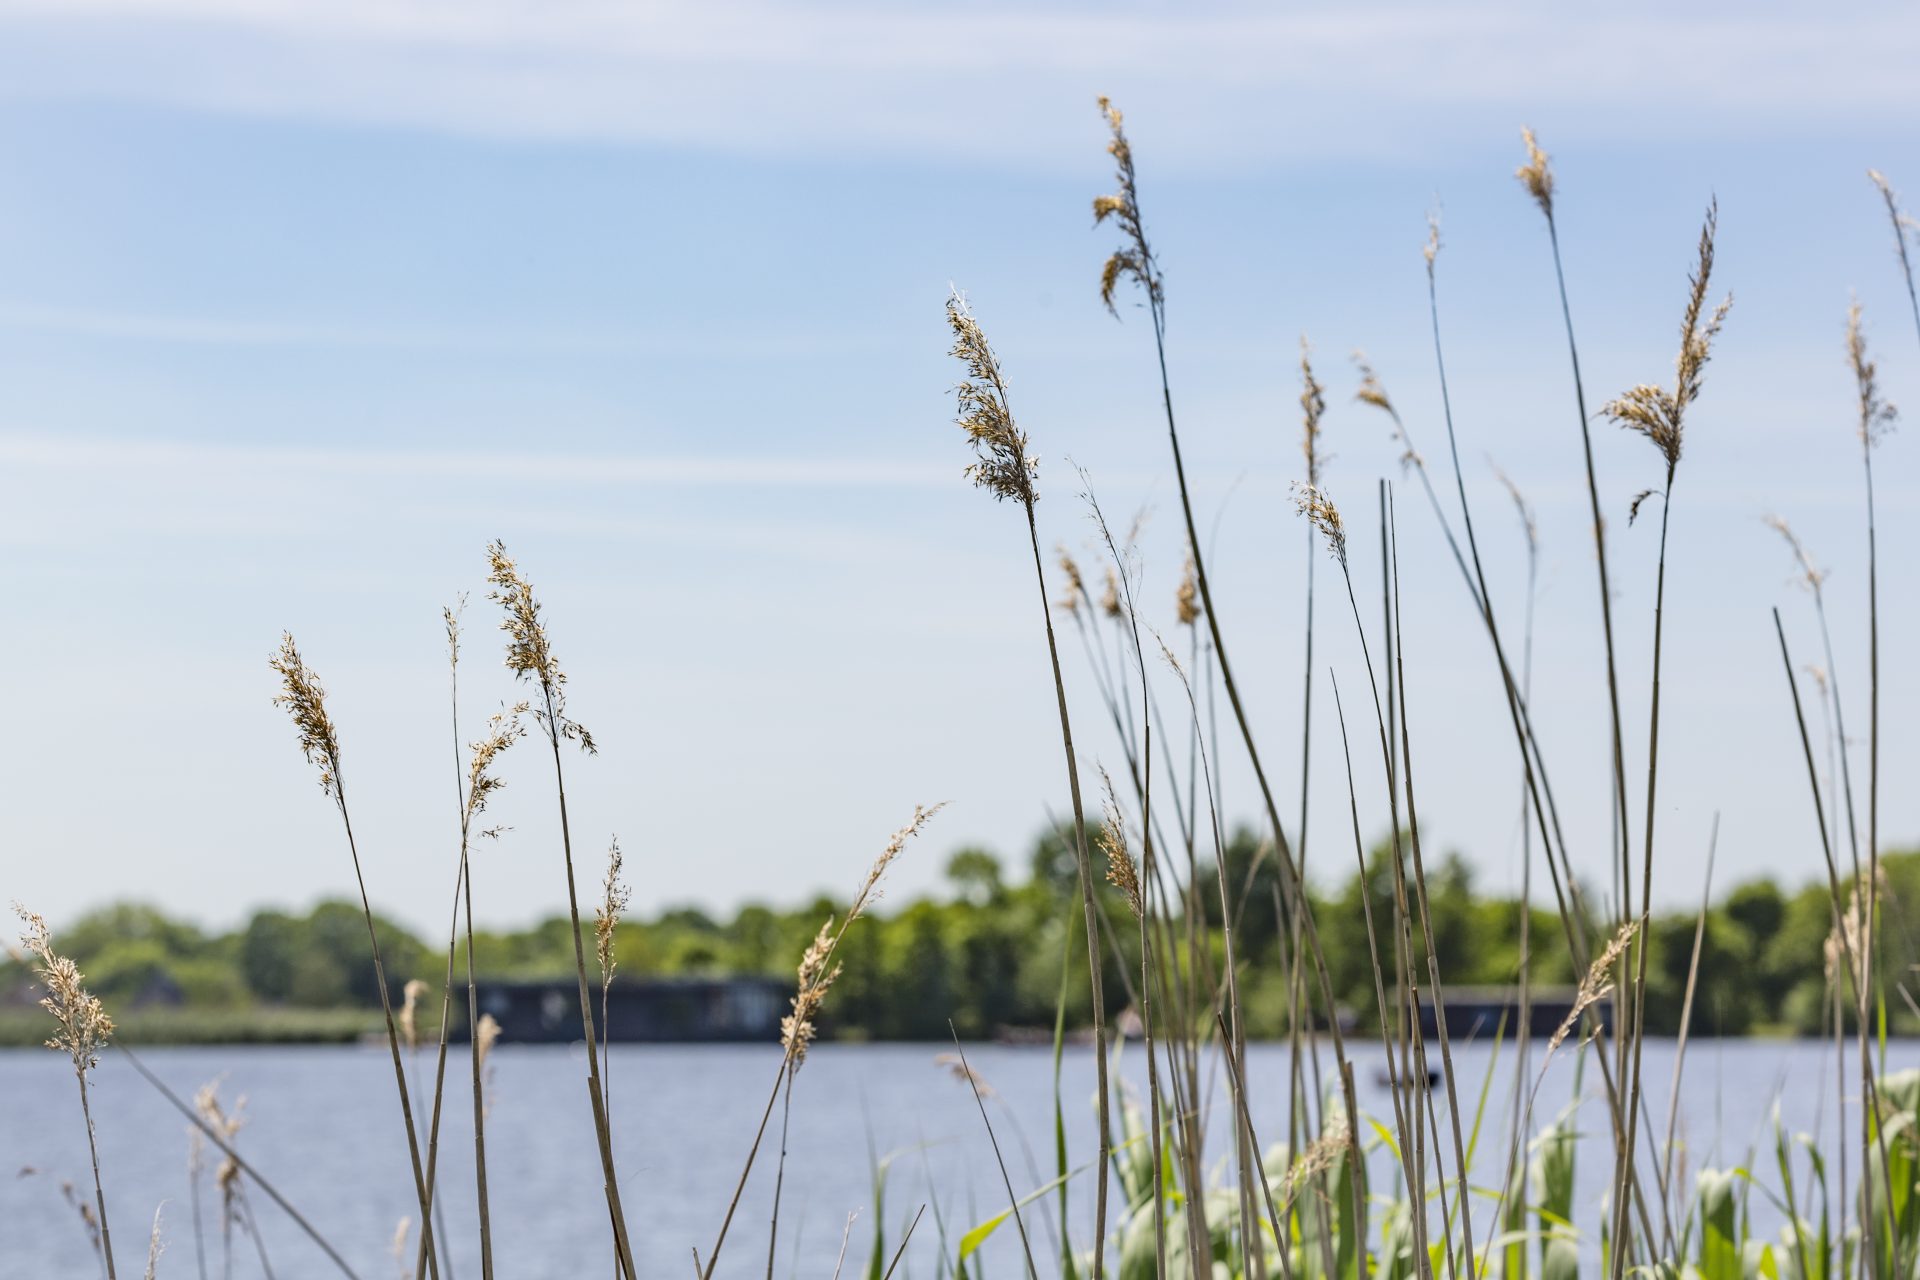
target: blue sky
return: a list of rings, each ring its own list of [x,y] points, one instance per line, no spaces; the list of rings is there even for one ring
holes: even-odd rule
[[[1720,282],[1738,299],[1693,417],[1674,504],[1657,898],[1692,899],[1713,814],[1723,813],[1722,873],[1814,877],[1821,863],[1766,610],[1781,603],[1804,657],[1815,658],[1808,603],[1761,514],[1780,511],[1828,566],[1851,729],[1865,726],[1861,491],[1843,313],[1857,290],[1890,399],[1920,399],[1920,357],[1869,164],[1919,194],[1920,23],[1907,7],[1547,6],[575,5],[83,0],[0,5],[0,580],[8,602],[3,889],[57,918],[111,897],[145,897],[214,922],[352,887],[333,819],[273,707],[265,654],[290,627],[333,692],[375,899],[420,925],[443,920],[454,854],[440,605],[472,591],[462,708],[468,730],[513,690],[497,665],[481,552],[501,536],[538,584],[600,758],[573,766],[577,827],[588,864],[618,831],[644,907],[840,891],[918,801],[953,801],[899,875],[898,894],[936,885],[948,849],[981,841],[1018,860],[1061,792],[1050,692],[1018,517],[964,485],[940,308],[950,282],[966,288],[1001,352],[1042,466],[1042,536],[1080,548],[1091,535],[1068,460],[1087,467],[1110,514],[1148,505],[1145,594],[1167,627],[1182,549],[1143,316],[1107,317],[1093,287],[1110,240],[1087,209],[1110,182],[1095,94],[1127,109],[1149,222],[1168,274],[1172,374],[1203,518],[1220,516],[1217,597],[1274,776],[1296,778],[1303,534],[1286,495],[1298,467],[1297,340],[1307,334],[1329,394],[1330,488],[1354,523],[1361,591],[1376,592],[1373,483],[1399,474],[1382,422],[1351,400],[1350,349],[1367,348],[1430,458],[1443,452],[1419,247],[1436,200],[1443,216],[1442,303],[1461,450],[1502,608],[1517,627],[1522,554],[1491,455],[1539,506],[1543,538],[1537,708],[1579,864],[1599,868],[1607,827],[1597,609],[1575,418],[1541,217],[1511,176],[1528,122],[1551,150],[1590,401],[1670,375],[1674,334],[1702,206],[1721,201]],[[1517,771],[1489,655],[1426,509],[1402,489],[1402,563],[1421,808],[1434,843],[1467,851],[1492,886],[1517,880]],[[1897,432],[1878,455],[1884,568],[1883,842],[1920,839],[1914,675],[1893,659],[1914,632],[1915,446]],[[1631,773],[1643,755],[1653,528],[1625,526],[1627,500],[1660,477],[1646,442],[1597,424],[1626,670]],[[517,924],[561,906],[549,791],[528,750],[498,808],[516,830],[477,867],[478,914]],[[1329,876],[1351,865],[1331,719],[1317,720],[1314,851]],[[1323,597],[1319,654],[1354,692],[1364,678],[1349,622]],[[1070,666],[1087,765],[1117,757],[1079,662]],[[1377,763],[1360,754],[1363,822],[1386,828]],[[1226,761],[1226,808],[1251,819],[1248,771]]]

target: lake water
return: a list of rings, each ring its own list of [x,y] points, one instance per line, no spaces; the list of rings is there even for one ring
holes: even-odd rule
[[[917,1208],[929,1205],[900,1273],[933,1277],[939,1209],[951,1238],[1005,1207],[1005,1193],[971,1092],[935,1061],[942,1045],[816,1045],[796,1083],[776,1275],[830,1278],[848,1213],[858,1210],[845,1274],[856,1276],[873,1245],[875,1164],[888,1169],[880,1212],[890,1249]],[[183,1097],[218,1076],[228,1101],[245,1094],[248,1123],[237,1144],[368,1280],[399,1274],[388,1247],[413,1195],[389,1059],[383,1047],[153,1048],[142,1058]],[[779,1064],[777,1046],[616,1046],[612,1055],[613,1120],[627,1217],[641,1276],[688,1276],[692,1249],[709,1250]],[[604,1200],[579,1047],[502,1045],[496,1050],[486,1139],[497,1274],[502,1278],[613,1274]],[[99,1273],[77,1217],[61,1198],[59,1180],[89,1185],[87,1151],[71,1069],[52,1051],[0,1051],[0,1278],[85,1277]],[[187,1171],[187,1122],[111,1051],[93,1076],[93,1107],[121,1275],[138,1275],[155,1206],[163,1204],[168,1246],[160,1277],[198,1277]],[[1689,1049],[1681,1115],[1693,1165],[1746,1163],[1750,1144],[1767,1150],[1775,1100],[1788,1129],[1832,1133],[1835,1085],[1831,1050],[1806,1042],[1696,1041]],[[969,1045],[968,1061],[997,1093],[987,1104],[1019,1191],[1051,1178],[1051,1062],[1048,1048]],[[451,1055],[440,1179],[455,1277],[479,1277],[470,1116],[464,1059]],[[717,1271],[727,1277],[764,1276],[778,1113]],[[252,1195],[274,1275],[290,1280],[340,1274],[269,1201]],[[1286,1047],[1256,1044],[1249,1050],[1255,1126],[1265,1143],[1285,1136]],[[1094,1151],[1092,1050],[1069,1047],[1064,1086],[1072,1162],[1079,1165]],[[1353,1046],[1362,1109],[1390,1116],[1379,1045]],[[1582,1149],[1582,1229],[1592,1230],[1604,1184],[1607,1143],[1599,1138]],[[1656,1125],[1664,1125],[1673,1046],[1650,1041],[1645,1069]],[[1563,1049],[1541,1090],[1536,1127],[1572,1099],[1572,1056]],[[987,1247],[995,1275],[1020,1271],[1012,1224]],[[1483,1043],[1455,1049],[1463,1082],[1483,1079],[1493,1048]],[[1073,1184],[1074,1236],[1086,1244],[1093,1184],[1084,1175]],[[203,1193],[209,1276],[223,1274],[211,1185]],[[1475,1181],[1497,1184],[1505,1144],[1489,1136]],[[1489,1116],[1504,1115],[1512,1046],[1496,1071]],[[261,1274],[251,1242],[235,1239],[233,1275]],[[1059,1227],[1043,1214],[1030,1215],[1037,1254]],[[1920,1065],[1920,1044],[1894,1044],[1890,1067]],[[1604,1104],[1591,1095],[1582,1113],[1589,1131],[1604,1132]],[[1131,1047],[1122,1074],[1144,1091],[1144,1059]],[[1217,1139],[1208,1152],[1216,1165],[1228,1148]]]

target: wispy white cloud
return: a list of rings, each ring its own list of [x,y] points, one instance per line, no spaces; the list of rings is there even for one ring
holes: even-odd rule
[[[247,471],[265,475],[327,473],[367,477],[562,483],[591,486],[847,489],[926,487],[954,488],[959,468],[883,462],[850,458],[805,458],[746,454],[735,456],[662,456],[350,449],[283,448],[98,437],[84,438],[20,432],[0,432],[0,463],[19,472],[34,468],[51,471],[136,472],[146,475]]]
[[[1822,11],[1772,4],[1689,7],[1635,3],[1583,8],[1532,4],[1275,6],[964,6],[698,2],[533,4],[510,0],[8,0],[0,5],[0,82],[14,98],[103,99],[511,137],[635,141],[781,152],[905,151],[1032,162],[1089,144],[1091,92],[1108,89],[1152,116],[1156,142],[1185,165],[1314,152],[1374,152],[1432,145],[1444,114],[1454,128],[1578,114],[1580,129],[1626,137],[1742,131],[1910,113],[1920,102],[1920,20],[1910,6],[1881,3]]]

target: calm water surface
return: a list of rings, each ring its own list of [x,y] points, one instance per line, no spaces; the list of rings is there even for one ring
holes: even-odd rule
[[[880,1225],[891,1249],[916,1208],[928,1206],[901,1273],[932,1277],[940,1212],[951,1238],[1005,1207],[1005,1193],[971,1092],[936,1061],[941,1045],[819,1045],[796,1083],[776,1275],[830,1278],[848,1214],[857,1210],[846,1274],[860,1274]],[[399,1274],[388,1245],[414,1199],[389,1059],[383,1047],[152,1049],[143,1058],[182,1096],[218,1077],[228,1100],[245,1095],[248,1122],[238,1145],[368,1280]],[[613,1118],[626,1211],[641,1276],[688,1276],[692,1248],[709,1249],[779,1065],[777,1046],[619,1046],[612,1053]],[[497,1276],[542,1278],[613,1272],[581,1048],[503,1045],[494,1054],[486,1139]],[[71,1071],[54,1052],[1,1051],[0,1072],[0,1278],[83,1277],[99,1274],[79,1222],[61,1197],[59,1181],[88,1182],[87,1150]],[[155,1206],[163,1205],[168,1247],[160,1277],[198,1277],[184,1120],[112,1052],[94,1074],[93,1105],[121,1273],[137,1275]],[[1775,1100],[1788,1129],[1832,1133],[1835,1085],[1830,1051],[1806,1042],[1696,1042],[1689,1050],[1680,1119],[1698,1165],[1746,1163],[1748,1146],[1768,1143]],[[1022,1193],[1051,1177],[1052,1066],[1047,1048],[968,1046],[968,1061],[996,1092],[987,1105]],[[454,1277],[479,1277],[469,1092],[458,1052],[451,1059],[439,1164]],[[778,1111],[760,1164],[744,1198],[718,1272],[725,1277],[765,1276]],[[340,1274],[271,1203],[253,1195],[273,1274],[291,1280]],[[1255,1124],[1264,1143],[1285,1135],[1285,1046],[1250,1049]],[[1087,1048],[1069,1049],[1063,1087],[1073,1163],[1093,1151],[1093,1062]],[[1353,1047],[1363,1109],[1391,1114],[1377,1045]],[[1657,1123],[1664,1126],[1673,1046],[1650,1042],[1645,1069]],[[1562,1051],[1540,1095],[1539,1120],[1573,1100],[1572,1058]],[[224,1274],[211,1187],[202,1191],[208,1276]],[[1010,1226],[987,1249],[996,1274],[1018,1274],[1017,1241]],[[1493,1048],[1485,1043],[1456,1049],[1462,1081],[1484,1079]],[[1581,1199],[1591,1228],[1606,1172],[1582,1160]],[[1091,1217],[1092,1182],[1074,1183],[1073,1234],[1085,1245]],[[1504,1143],[1483,1139],[1479,1179],[1497,1184]],[[1495,1070],[1490,1116],[1504,1115],[1511,1045]],[[1605,1126],[1596,1073],[1586,1072],[1588,1130]],[[233,1275],[262,1274],[251,1243],[235,1239]],[[1048,1213],[1029,1218],[1037,1253],[1059,1229]],[[1894,1044],[1890,1067],[1920,1065],[1920,1044]],[[1134,1048],[1121,1073],[1144,1093],[1144,1061]],[[875,1206],[875,1167],[886,1169],[881,1205]]]

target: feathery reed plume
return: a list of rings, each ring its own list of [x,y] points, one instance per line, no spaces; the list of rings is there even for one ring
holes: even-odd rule
[[[1016,424],[1007,403],[1006,384],[999,362],[963,295],[955,289],[946,301],[946,316],[955,340],[949,354],[963,364],[967,374],[954,388],[957,404],[956,422],[967,434],[976,459],[963,472],[978,487],[988,490],[999,500],[1015,499],[1030,508],[1038,497],[1034,484],[1039,462],[1027,454],[1027,438]]]
[[[474,1056],[484,1082],[482,1096],[486,1098],[485,1111],[490,1114],[491,1106],[493,1068],[489,1058],[501,1035],[501,1025],[491,1013],[484,1013],[475,1025],[473,1036]]]
[[[1866,173],[1882,195],[1894,233],[1896,248],[1915,323],[1916,335],[1920,337],[1920,293],[1916,292],[1914,276],[1907,242],[1910,236],[1920,243],[1920,223],[1901,209],[1896,195],[1886,178],[1877,170],[1869,168]]]
[[[501,605],[504,615],[499,627],[508,636],[505,663],[518,679],[536,684],[541,696],[532,713],[548,741],[552,753],[578,993],[587,1055],[588,1085],[617,1260],[626,1280],[636,1279],[616,1169],[585,956],[560,744],[572,741],[590,755],[598,752],[590,732],[566,714],[566,677],[554,654],[533,586],[497,540],[488,545],[490,598]]]
[[[215,1173],[215,1183],[221,1194],[221,1220],[223,1251],[227,1259],[227,1271],[231,1272],[231,1245],[233,1228],[237,1225],[253,1240],[267,1274],[271,1276],[271,1268],[265,1265],[265,1245],[245,1196],[245,1187],[241,1177],[243,1170],[234,1147],[240,1132],[246,1123],[246,1098],[242,1095],[229,1110],[218,1097],[219,1079],[200,1087],[195,1096],[194,1105],[207,1129],[218,1141],[224,1156]]]
[[[1554,176],[1550,166],[1550,157],[1540,148],[1532,127],[1522,127],[1522,138],[1527,151],[1527,163],[1516,169],[1515,176],[1526,188],[1548,219],[1553,217]]]
[[[1612,969],[1640,929],[1640,920],[1634,919],[1626,922],[1593,961],[1581,982],[1568,1014],[1549,1040],[1548,1049],[1549,1054],[1563,1044],[1587,1009],[1614,992]]]
[[[1107,149],[1115,164],[1115,192],[1096,197],[1092,204],[1096,226],[1112,218],[1124,236],[1123,245],[1111,253],[1101,269],[1100,298],[1112,314],[1118,314],[1114,301],[1115,290],[1122,281],[1129,278],[1140,285],[1156,308],[1164,299],[1162,280],[1146,240],[1138,206],[1135,169],[1130,146],[1124,131],[1122,113],[1104,96],[1099,97],[1098,106],[1111,134]]]
[[[813,1020],[823,1002],[827,992],[843,970],[843,964],[827,964],[835,944],[834,919],[830,914],[801,958],[796,975],[796,993],[791,1000],[791,1013],[781,1019],[782,1044],[788,1063],[790,1076],[802,1066],[816,1030]]]
[[[1124,615],[1118,575],[1110,564],[1105,570],[1105,575],[1103,591],[1100,601],[1101,610],[1106,617],[1118,619]]]
[[[1426,266],[1430,281],[1434,278],[1437,268],[1437,259],[1442,246],[1439,214],[1437,209],[1430,209],[1427,215],[1428,234],[1422,248],[1422,255]]]
[[[792,1081],[815,1034],[813,1019],[842,968],[833,957],[847,930],[879,897],[882,878],[910,841],[946,803],[929,806],[916,805],[909,823],[894,832],[866,875],[849,909],[836,927],[830,915],[804,954],[797,971],[797,988],[790,1015],[782,1019],[782,1059],[758,1126],[712,1248],[703,1263],[695,1249],[696,1265],[703,1280],[711,1279],[776,1104],[786,1097],[779,1171],[776,1180],[769,1239],[769,1268],[776,1244],[780,1197],[783,1186],[787,1122],[790,1118]],[[1034,563],[1040,564],[1036,542]]]
[[[291,633],[284,631],[280,648],[269,659],[269,665],[281,678],[281,690],[272,701],[287,711],[296,730],[298,744],[305,759],[319,770],[321,787],[340,813],[360,896],[396,1084],[418,1202],[423,1222],[429,1213],[431,1201],[412,1109],[412,1102],[400,1050],[400,1038],[384,967],[384,961],[345,794],[338,735],[325,706],[325,690],[316,674],[306,664]],[[438,1280],[438,1261],[428,1236],[427,1261],[432,1280]]]
[[[1847,324],[1847,345],[1849,361],[1856,383],[1860,441],[1869,449],[1891,432],[1898,416],[1895,406],[1883,400],[1878,390],[1876,362],[1868,358],[1862,326],[1862,309],[1856,298],[1849,306]]]
[[[166,1249],[162,1236],[162,1206],[156,1207],[150,1234],[149,1246],[143,1280],[155,1280],[158,1261]]]
[[[1321,420],[1326,408],[1325,388],[1316,380],[1311,362],[1311,348],[1304,334],[1300,340],[1300,368],[1302,380],[1302,389],[1299,399],[1303,417],[1303,450],[1307,483],[1315,488],[1321,484],[1321,470],[1323,462],[1319,452],[1319,440],[1322,433]]]
[[[1300,1187],[1332,1168],[1351,1142],[1347,1117],[1337,1111],[1329,1119],[1323,1131],[1301,1154],[1289,1168],[1283,1181],[1282,1202],[1291,1205]]]
[[[1338,509],[1323,491],[1313,486],[1294,482],[1292,486],[1296,508],[1324,538],[1331,554],[1344,569],[1347,564],[1347,545],[1344,525]]]
[[[46,1047],[70,1056],[79,1090],[95,1186],[100,1251],[110,1280],[116,1275],[101,1177],[95,1129],[91,1118],[88,1075],[98,1063],[98,1052],[110,1042],[115,1026],[99,1000],[84,988],[84,976],[71,959],[57,954],[46,919],[15,902],[12,907],[26,928],[19,942],[46,993],[38,1004],[55,1019],[57,1031],[44,1042]]]
[[[1424,460],[1414,447],[1397,410],[1390,398],[1376,371],[1362,351],[1355,351],[1351,357],[1361,380],[1354,396],[1356,401],[1378,409],[1389,417],[1391,439],[1402,449],[1399,461],[1403,471],[1416,467],[1424,468]]]
[[[1056,551],[1058,565],[1067,584],[1056,605],[1070,614],[1076,613],[1082,598],[1088,595],[1080,569],[1076,561],[1064,546],[1057,546]]]
[[[412,1220],[410,1216],[403,1215],[398,1221],[389,1246],[389,1252],[395,1262],[397,1273],[404,1278],[407,1273],[406,1268],[407,1243],[412,1227]]]
[[[610,844],[608,866],[603,882],[603,900],[596,908],[596,953],[604,984],[610,983],[617,967],[614,944],[616,930],[631,896],[631,888],[622,881],[623,856],[616,837]]]
[[[281,649],[269,658],[270,667],[282,678],[282,692],[274,697],[273,704],[287,709],[296,729],[298,745],[305,759],[319,770],[319,783],[325,795],[339,803],[344,803],[339,787],[340,751],[336,730],[325,707],[325,690],[317,676],[304,662],[290,633],[283,633]]]
[[[1098,841],[1107,861],[1106,881],[1120,890],[1137,921],[1143,918],[1144,910],[1142,890],[1138,870],[1129,849],[1125,825],[1110,777],[1104,767],[1100,769],[1103,786],[1103,819]]]
[[[934,1063],[948,1072],[955,1081],[969,1085],[984,1098],[996,1097],[997,1092],[987,1080],[967,1063],[962,1055],[957,1053],[942,1053],[935,1056]]]
[[[1674,390],[1648,384],[1636,385],[1602,407],[1602,412],[1618,424],[1645,435],[1661,453],[1671,471],[1681,456],[1685,408],[1699,396],[1704,369],[1710,358],[1712,344],[1733,302],[1730,294],[1709,313],[1705,306],[1714,258],[1718,202],[1710,202],[1699,237],[1697,265],[1689,277],[1689,297],[1683,316]]]
[[[1074,823],[1073,844],[1082,901],[1088,958],[1098,1095],[1100,1155],[1096,1177],[1096,1231],[1091,1280],[1103,1277],[1111,1131],[1100,935],[1091,859],[1086,840],[1086,817],[1072,735],[1071,721],[1038,540],[1034,482],[1036,463],[1026,454],[1026,438],[1018,427],[1007,400],[1005,379],[984,333],[956,289],[946,302],[946,314],[956,342],[949,353],[961,362],[968,375],[956,386],[956,420],[971,439],[977,460],[966,473],[1000,500],[1018,497],[1025,514],[1055,692]],[[1111,113],[1117,157],[1127,175],[1131,171],[1117,113]],[[1129,208],[1122,211],[1122,225],[1138,229],[1137,217]],[[1142,240],[1141,279],[1151,278]]]
[[[1176,592],[1175,614],[1178,624],[1191,628],[1198,622],[1202,611],[1199,603],[1193,558],[1190,554],[1183,564],[1183,568]]]
[[[430,986],[424,981],[416,978],[408,980],[404,986],[402,1006],[398,1016],[402,1037],[410,1052],[418,1048],[418,1032],[416,1018],[419,999],[430,993]]]

